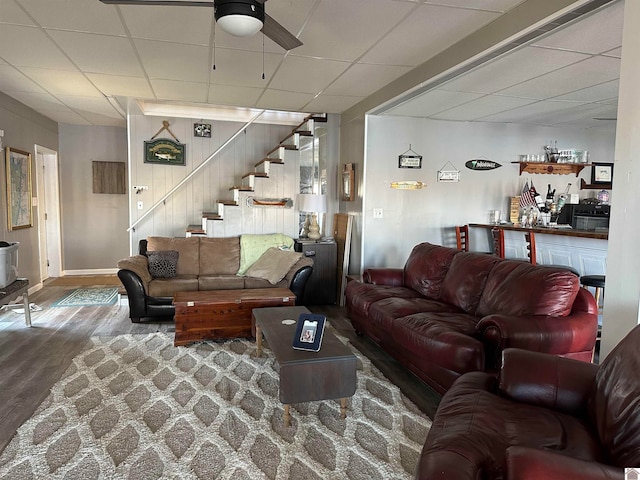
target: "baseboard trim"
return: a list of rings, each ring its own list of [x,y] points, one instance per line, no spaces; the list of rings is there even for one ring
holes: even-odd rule
[[[75,270],[64,270],[62,273],[63,276],[98,275],[106,275],[117,274],[118,268],[112,268],[110,269],[97,269]]]

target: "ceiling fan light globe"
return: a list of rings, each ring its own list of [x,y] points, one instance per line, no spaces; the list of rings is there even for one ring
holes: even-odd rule
[[[251,36],[259,32],[263,28],[263,23],[260,19],[244,15],[226,15],[219,18],[217,21],[219,27],[226,32],[232,35],[240,37]]]

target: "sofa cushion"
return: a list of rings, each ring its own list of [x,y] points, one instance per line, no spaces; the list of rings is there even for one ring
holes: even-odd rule
[[[176,269],[179,256],[178,252],[174,250],[170,250],[168,251],[148,251],[147,253],[149,272],[153,278],[172,278],[176,276]]]
[[[286,235],[277,233],[278,234],[249,234],[240,236],[240,265],[237,274],[244,275],[249,267],[268,249],[272,247],[287,249],[292,250],[294,243],[292,238]]]
[[[148,295],[156,297],[173,297],[174,293],[181,291],[198,291],[198,277],[195,275],[183,275],[168,279],[160,278],[153,279],[149,284],[149,291]]]
[[[230,275],[200,275],[198,278],[198,289],[202,291],[220,290],[241,289],[245,288],[244,279],[234,274]]]
[[[618,344],[604,360],[598,370],[594,392],[588,406],[592,423],[597,427],[599,438],[604,448],[609,454],[612,464],[619,467],[632,466],[640,466],[640,397],[640,382],[638,382],[638,373],[640,369],[640,326],[637,326],[622,340]]]
[[[303,253],[286,250],[281,250],[272,246],[264,252],[247,270],[245,275],[249,277],[254,277],[263,279],[274,285],[282,280],[292,267],[301,257]]]
[[[248,289],[265,288],[289,288],[290,284],[285,278],[281,280],[275,284],[270,283],[268,280],[255,277],[251,277],[245,276],[246,277],[239,277],[242,278],[244,282],[244,288]]]
[[[219,238],[203,237],[200,238],[200,256],[199,275],[235,275],[238,271],[240,259],[240,236],[234,237],[223,237]]]
[[[428,312],[439,312],[456,313],[460,311],[456,306],[445,304],[439,301],[425,298],[400,298],[392,297],[377,301],[370,306],[369,310],[368,317],[371,322],[376,324],[381,328],[389,329],[396,320],[403,317],[417,313]]]
[[[417,292],[407,287],[376,285],[355,281],[347,282],[346,289],[347,308],[349,312],[353,311],[357,312],[359,316],[367,316],[370,308],[373,303],[388,298],[424,298]]]
[[[396,319],[389,333],[397,345],[402,345],[406,357],[421,371],[426,372],[433,378],[431,370],[436,367],[452,373],[444,378],[442,373],[438,380],[440,392],[449,388],[452,382],[462,373],[470,371],[483,370],[485,360],[483,343],[473,337],[477,320],[474,316],[464,313],[428,312],[419,313]]]
[[[561,268],[554,268],[547,266],[535,266],[525,262],[514,260],[503,260],[495,265],[491,270],[475,314],[481,317],[491,314],[498,314],[518,316],[546,315],[553,316],[565,316],[570,313],[579,288],[579,278],[572,273]]]
[[[496,263],[500,261],[499,257],[482,253],[467,252],[463,252],[456,255],[453,259],[443,281],[440,296],[441,301],[455,306],[468,313],[474,314],[480,300],[489,273]]]
[[[427,243],[422,243],[414,247],[404,267],[404,285],[414,290],[424,297],[435,299],[439,299],[441,286],[452,260],[459,251],[455,249],[434,245]]]
[[[161,251],[174,250],[179,252],[179,257],[176,270],[178,276],[187,275],[198,275],[200,270],[199,259],[199,255],[200,237],[182,237],[178,238],[160,237],[151,236],[147,238],[147,251]]]

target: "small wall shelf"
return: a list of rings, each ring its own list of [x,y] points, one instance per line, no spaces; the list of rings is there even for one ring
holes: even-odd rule
[[[600,189],[611,190],[612,188],[612,183],[587,184],[584,180],[585,179],[581,179],[580,185],[580,189],[593,189],[602,190]]]
[[[524,172],[535,174],[569,174],[574,173],[577,177],[584,168],[592,164],[576,163],[562,163],[540,162],[511,162],[515,164],[519,164],[520,168],[520,175]]]

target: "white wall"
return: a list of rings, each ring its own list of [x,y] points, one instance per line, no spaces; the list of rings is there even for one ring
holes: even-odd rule
[[[532,181],[543,196],[549,183],[558,195],[572,182],[571,193],[580,193],[581,198],[595,195],[596,190],[579,190],[580,177],[590,184],[591,168],[585,168],[577,179],[574,175],[519,175],[519,166],[510,162],[518,161],[518,153],[541,153],[544,144],[557,139],[559,148],[570,147],[590,150],[592,162],[613,162],[615,133],[611,127],[587,130],[540,127],[519,125],[436,121],[401,117],[369,116],[367,120],[365,175],[364,181],[361,249],[362,253],[362,269],[377,266],[403,266],[412,248],[421,242],[455,246],[454,226],[470,223],[488,223],[490,209],[501,209],[504,217],[508,216],[509,198],[520,193],[526,180]],[[398,169],[398,156],[409,149],[410,144],[412,149],[423,156],[422,169]],[[502,167],[489,171],[473,171],[465,167],[465,162],[477,158],[485,158],[501,163]],[[438,183],[436,179],[438,170],[451,168],[447,161],[462,173],[460,183]],[[391,189],[390,182],[416,180],[427,183],[427,188],[412,191]],[[383,219],[373,219],[373,208],[383,208]]]

